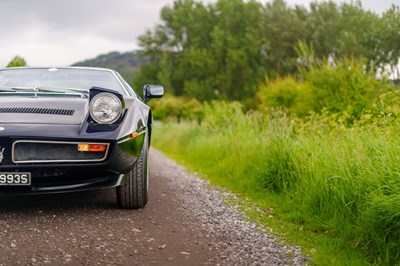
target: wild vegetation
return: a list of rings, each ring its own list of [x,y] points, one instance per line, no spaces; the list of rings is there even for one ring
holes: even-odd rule
[[[368,263],[392,265],[400,264],[400,212],[399,143],[400,95],[394,79],[399,78],[400,38],[400,9],[396,5],[380,15],[364,9],[360,2],[337,4],[333,2],[315,2],[308,7],[287,5],[283,0],[275,0],[263,4],[257,1],[221,0],[209,5],[190,0],[179,0],[161,11],[161,24],[140,37],[141,49],[139,53],[149,59],[135,76],[135,84],[141,88],[145,80],[163,84],[170,94],[163,100],[152,103],[156,118],[165,121],[156,125],[154,141],[155,146],[217,184],[224,186],[252,200],[264,213],[255,215],[260,222],[266,223],[289,239],[304,246],[317,265],[364,265]]]
[[[156,130],[155,145],[175,158],[197,171],[204,173],[214,183],[225,186],[252,199],[264,209],[276,209],[267,215],[276,215],[286,222],[293,224],[305,232],[317,235],[311,240],[318,248],[318,253],[313,256],[317,264],[346,264],[348,260],[353,264],[375,263],[392,265],[400,262],[400,215],[398,203],[400,192],[398,136],[400,132],[398,125],[400,121],[400,95],[395,85],[388,84],[386,80],[374,80],[367,72],[357,71],[363,64],[350,61],[352,68],[347,65],[329,67],[325,64],[308,69],[303,82],[296,81],[291,77],[276,80],[271,83],[272,88],[262,85],[259,93],[265,101],[281,102],[280,106],[301,110],[304,118],[288,113],[281,108],[270,108],[266,110],[264,103],[260,110],[245,112],[242,104],[235,102],[229,103],[219,101],[205,104],[201,123],[195,120],[181,123],[162,123]],[[326,97],[321,113],[303,114],[311,102],[320,102]],[[275,100],[271,97],[265,96],[264,90],[278,97],[305,97],[308,101]],[[308,97],[296,95],[307,86]],[[345,88],[335,97],[333,92],[339,88]],[[320,93],[312,91],[317,88],[322,89]],[[318,240],[322,233],[324,241]],[[295,93],[285,93],[290,89]]]

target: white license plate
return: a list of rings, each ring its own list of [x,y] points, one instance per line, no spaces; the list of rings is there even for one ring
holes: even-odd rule
[[[14,186],[18,185],[19,186],[29,186],[31,183],[31,173],[27,172],[0,172],[0,186],[10,186],[8,185]]]

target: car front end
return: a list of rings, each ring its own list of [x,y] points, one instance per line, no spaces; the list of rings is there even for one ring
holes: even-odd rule
[[[122,126],[124,120],[133,118],[126,113],[118,126],[114,124],[109,128],[103,124],[100,129],[86,114],[90,107],[87,100],[53,99],[51,103],[41,99],[27,99],[5,103],[0,97],[0,106],[6,106],[0,109],[1,122],[0,141],[0,192],[54,192],[102,188],[117,186],[124,182],[124,175],[132,166],[139,155],[144,139],[145,125],[140,118],[138,125]],[[24,182],[18,180],[19,172],[28,175],[28,180]],[[61,109],[56,106],[68,106],[69,109]],[[18,105],[17,109],[6,105]],[[39,108],[31,106],[45,106]]]
[[[12,72],[0,71],[0,193],[50,193],[88,190],[122,186],[126,180],[126,176],[141,154],[147,134],[151,125],[150,109],[135,93],[127,91],[127,86],[121,79],[103,81],[110,89],[91,82],[83,89],[70,88],[69,82],[86,82],[80,75],[82,69],[42,69],[32,71],[28,68],[23,70],[29,74],[35,72],[27,84],[26,79],[19,80],[21,75],[15,78],[16,73]],[[64,88],[45,86],[41,84],[33,84],[38,75],[51,76],[45,82],[65,82]],[[89,73],[108,75],[117,78],[113,71],[100,69],[83,69]],[[13,78],[19,82],[16,84],[9,84]]]

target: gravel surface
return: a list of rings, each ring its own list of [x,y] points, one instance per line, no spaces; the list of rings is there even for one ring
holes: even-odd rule
[[[187,172],[180,166],[168,159],[156,150],[151,150],[150,155],[150,201],[143,210],[122,210],[117,207],[114,189],[78,193],[22,196],[12,195],[0,195],[0,265],[225,265],[300,265],[305,263],[305,258],[299,254],[299,248],[277,245],[275,237],[268,235],[268,230],[247,222],[242,212],[233,204],[227,204],[227,199],[236,197],[228,192],[208,187],[208,183]]]
[[[214,247],[218,250],[218,257],[214,260],[224,265],[304,265],[307,258],[300,253],[300,247],[292,246],[286,246],[277,243],[277,238],[268,233],[268,228],[258,226],[254,223],[247,222],[246,216],[240,209],[238,205],[230,203],[238,200],[237,196],[226,190],[210,187],[209,182],[198,178],[195,174],[187,172],[184,167],[178,165],[173,161],[165,158],[157,151],[153,151],[154,156],[164,160],[164,163],[160,166],[159,170],[165,173],[170,185],[178,185],[179,198],[184,202],[180,206],[184,213],[189,217],[195,217],[205,232],[207,237],[214,243]]]

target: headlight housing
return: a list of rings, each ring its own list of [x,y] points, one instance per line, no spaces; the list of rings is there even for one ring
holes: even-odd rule
[[[118,97],[111,93],[99,93],[93,97],[90,103],[90,114],[94,121],[100,124],[111,124],[117,121],[120,117],[122,113],[122,103]]]

